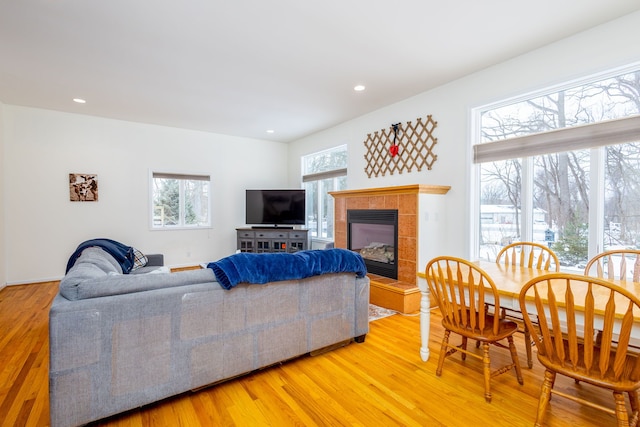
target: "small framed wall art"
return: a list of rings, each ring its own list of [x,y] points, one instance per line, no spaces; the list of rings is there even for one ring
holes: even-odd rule
[[[69,173],[69,185],[70,201],[75,202],[89,202],[98,201],[98,179],[96,174],[87,174]]]

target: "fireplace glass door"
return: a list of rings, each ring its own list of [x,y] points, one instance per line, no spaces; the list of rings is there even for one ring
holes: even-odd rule
[[[348,232],[348,248],[361,254],[367,267],[368,272],[397,280],[397,240],[398,228],[397,223],[398,215],[397,210],[347,210]]]

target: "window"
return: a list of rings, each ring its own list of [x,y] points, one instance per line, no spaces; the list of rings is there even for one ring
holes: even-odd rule
[[[151,191],[152,205],[151,219],[152,229],[165,229],[210,227],[211,223],[210,214],[210,177],[206,175],[198,175],[152,172],[151,181]]]
[[[333,198],[328,192],[346,189],[347,161],[347,146],[343,145],[332,149],[308,155],[302,158],[303,183],[306,191],[306,211],[307,215],[306,226],[312,239],[332,241],[334,237],[333,224],[334,207]]]
[[[502,246],[513,241],[534,241],[548,245],[557,253],[564,271],[583,270],[587,259],[602,251],[621,247],[640,248],[640,68],[636,67],[594,78],[512,102],[477,109],[478,136],[473,148],[478,180],[475,204],[478,214],[474,225],[478,233],[477,256],[485,259],[493,259]]]

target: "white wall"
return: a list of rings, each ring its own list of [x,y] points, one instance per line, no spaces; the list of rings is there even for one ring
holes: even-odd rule
[[[0,198],[2,205],[0,212],[0,283],[23,283],[60,278],[69,255],[81,241],[96,237],[109,237],[137,247],[146,252],[164,252],[168,265],[179,266],[215,260],[235,250],[235,227],[243,225],[244,188],[300,186],[300,156],[346,143],[349,147],[349,189],[424,183],[452,186],[446,197],[445,239],[433,243],[441,253],[466,256],[470,253],[470,109],[476,106],[640,60],[640,13],[635,13],[427,92],[287,145],[271,142],[41,110],[0,104]],[[148,173],[149,169],[209,173],[213,176],[213,229],[172,232],[150,231],[148,223]],[[414,121],[429,114],[439,122],[434,134],[439,139],[435,149],[438,159],[431,170],[368,179],[364,171],[364,141],[367,135],[398,122]],[[101,200],[96,203],[71,203],[68,198],[68,173],[98,173]]]
[[[446,239],[430,243],[437,246],[439,253],[467,257],[472,255],[470,202],[471,182],[470,114],[471,108],[609,69],[640,61],[640,16],[638,12],[577,35],[450,83],[292,143],[290,149],[290,177],[298,177],[300,173],[300,156],[342,144],[349,144],[348,189],[382,187],[415,184],[450,185],[451,189],[446,196]],[[439,140],[433,151],[439,156],[432,169],[369,179],[365,173],[364,144],[367,134],[388,128],[394,123],[412,121],[430,114],[439,123],[433,134]],[[369,87],[369,91],[375,91],[375,87]]]
[[[165,264],[172,266],[192,265],[216,260],[234,252],[236,248],[235,228],[244,225],[244,189],[250,188],[284,187],[287,182],[287,144],[200,132],[22,107],[5,105],[3,122],[5,127],[5,164],[3,170],[6,184],[3,205],[6,209],[4,246],[9,249],[4,256],[8,283],[27,283],[62,278],[68,258],[80,242],[93,238],[106,237],[128,244],[148,253],[165,253]],[[150,231],[149,226],[149,169],[157,171],[203,173],[212,175],[213,229],[200,230]],[[99,202],[69,202],[68,173],[89,173],[98,175]]]
[[[0,201],[3,201],[0,204],[0,290],[5,286],[7,281],[6,268],[7,267],[6,260],[6,246],[5,237],[6,233],[5,212],[6,204],[4,201],[5,188],[4,171],[6,170],[6,166],[4,162],[4,122],[3,118],[4,114],[4,104],[0,102]]]

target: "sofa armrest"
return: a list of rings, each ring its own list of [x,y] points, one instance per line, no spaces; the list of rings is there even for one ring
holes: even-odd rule
[[[145,256],[147,257],[148,261],[147,266],[163,266],[164,264],[164,259],[163,254],[146,254]]]
[[[69,300],[76,300],[96,298],[125,294],[139,293],[157,289],[180,287],[195,284],[206,283],[211,286],[216,283],[215,275],[211,269],[199,269],[172,273],[164,272],[154,274],[153,270],[147,274],[130,274],[104,275],[100,277],[86,279],[81,277],[69,280],[67,275],[60,283],[60,294]],[[138,271],[148,268],[144,267]]]

